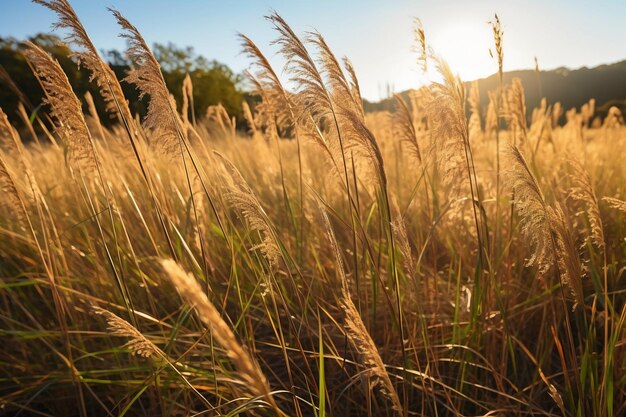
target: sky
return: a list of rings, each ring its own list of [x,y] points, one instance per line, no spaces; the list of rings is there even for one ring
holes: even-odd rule
[[[422,74],[417,64],[413,31],[415,18],[421,18],[428,43],[466,81],[488,76],[497,71],[497,65],[488,53],[494,43],[489,22],[496,12],[500,18],[504,32],[504,71],[533,68],[536,56],[541,69],[590,67],[626,59],[626,49],[623,41],[626,37],[626,0],[527,0],[523,1],[511,0],[344,0],[247,0],[243,1],[187,0],[69,0],[98,49],[124,49],[125,42],[117,36],[119,29],[106,7],[116,8],[138,28],[148,43],[173,43],[181,47],[192,46],[197,53],[224,63],[238,73],[247,68],[250,61],[243,55],[236,34],[241,32],[253,39],[270,59],[281,65],[270,42],[275,38],[275,32],[263,17],[275,9],[299,33],[312,30],[320,31],[337,56],[348,56],[355,67],[364,98],[378,100],[387,96],[388,86],[396,92],[417,87],[427,82],[430,76]],[[0,37],[26,38],[40,32],[50,32],[55,17],[52,12],[27,0],[0,0]]]

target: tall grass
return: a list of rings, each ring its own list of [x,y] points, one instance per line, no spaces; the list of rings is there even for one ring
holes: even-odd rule
[[[393,416],[476,415],[617,416],[626,413],[624,268],[626,256],[626,167],[618,156],[626,152],[626,132],[620,112],[613,108],[605,121],[594,122],[594,103],[569,111],[567,124],[559,127],[560,104],[545,102],[528,113],[520,80],[489,93],[490,107],[482,110],[478,88],[470,89],[428,47],[421,23],[416,28],[420,69],[440,72],[441,82],[422,88],[406,100],[398,96],[395,113],[364,113],[356,70],[348,60],[337,58],[321,33],[298,34],[275,12],[267,18],[277,35],[274,45],[285,62],[285,71],[277,70],[254,40],[240,34],[243,51],[251,58],[250,80],[259,99],[243,105],[248,131],[239,131],[222,106],[211,107],[204,118],[193,113],[191,79],[185,81],[182,107],[171,100],[157,62],[138,29],[115,10],[135,67],[123,82],[133,83],[150,102],[144,121],[136,121],[110,68],[102,59],[66,0],[38,1],[58,14],[57,27],[69,30],[68,42],[99,88],[100,96],[86,99],[90,109],[101,99],[119,123],[107,128],[93,114],[86,114],[58,64],[35,44],[27,44],[24,52],[45,92],[50,114],[19,132],[0,111],[0,370],[0,394],[3,413],[27,415],[166,415]],[[499,65],[505,54],[498,17],[493,25]]]

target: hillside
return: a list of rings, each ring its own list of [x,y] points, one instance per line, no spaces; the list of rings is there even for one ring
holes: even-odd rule
[[[596,110],[601,116],[612,105],[618,106],[622,111],[626,110],[626,60],[611,64],[603,65],[592,68],[583,67],[573,70],[562,67],[547,71],[542,71],[538,74],[533,70],[523,70],[504,72],[504,82],[508,83],[514,78],[520,78],[525,88],[527,107],[532,108],[538,105],[542,96],[546,97],[549,103],[560,102],[565,109],[579,107],[591,98],[596,98]],[[478,80],[481,96],[481,104],[486,107],[488,99],[487,92],[496,89],[498,85],[498,77],[496,73],[489,77]],[[394,102],[392,98],[373,103],[365,101],[365,111],[393,110]],[[403,91],[401,95],[406,96],[409,91]]]

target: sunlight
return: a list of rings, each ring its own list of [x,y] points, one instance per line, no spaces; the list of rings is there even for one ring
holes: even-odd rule
[[[463,80],[470,80],[487,77],[497,71],[497,64],[489,55],[489,48],[493,48],[493,40],[490,28],[486,22],[484,24],[454,21],[433,30],[430,39],[430,44],[434,51],[446,60],[454,72],[459,74]]]

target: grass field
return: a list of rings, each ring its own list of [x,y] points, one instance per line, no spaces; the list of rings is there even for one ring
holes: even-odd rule
[[[564,112],[556,102],[527,110],[521,83],[515,81],[489,93],[489,108],[480,108],[476,85],[467,87],[427,46],[427,34],[417,30],[422,63],[442,80],[416,92],[408,102],[399,97],[395,113],[364,113],[357,78],[350,63],[336,58],[320,33],[299,37],[277,13],[267,17],[287,69],[274,68],[253,41],[242,35],[242,49],[251,59],[250,77],[260,100],[244,107],[248,130],[239,129],[221,106],[211,107],[206,115],[194,115],[188,99],[193,86],[186,82],[183,106],[173,104],[154,57],[138,30],[116,11],[135,69],[127,77],[149,100],[148,114],[141,122],[131,114],[119,84],[65,0],[41,0],[58,14],[60,27],[70,30],[69,44],[92,75],[111,114],[119,122],[105,128],[93,110],[84,111],[57,62],[35,44],[27,44],[24,53],[47,95],[47,111],[33,115],[33,130],[17,130],[0,113],[0,415],[104,415],[451,416],[619,416],[626,413],[626,315],[624,277],[626,262],[626,129],[618,110],[601,120],[594,116],[594,103]],[[493,22],[496,60],[505,54],[498,21]]]

